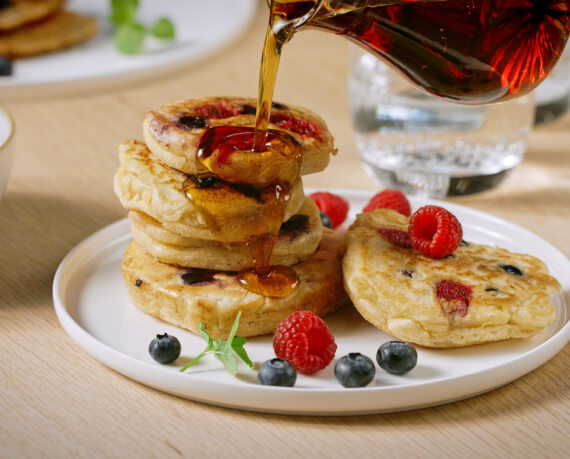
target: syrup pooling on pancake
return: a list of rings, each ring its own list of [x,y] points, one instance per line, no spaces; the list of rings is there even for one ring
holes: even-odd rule
[[[287,204],[291,196],[291,186],[287,184],[278,184],[259,187],[228,182],[214,175],[205,175],[201,176],[190,176],[183,183],[184,192],[189,200],[197,207],[201,208],[208,221],[208,225],[219,229],[230,211],[244,201],[252,201],[259,204],[256,212],[251,212],[248,218],[255,221],[256,234],[262,234],[269,233],[274,234],[278,232],[285,215]]]
[[[253,151],[253,144],[254,128],[234,126],[221,126],[208,129],[202,136],[197,155],[198,160],[211,172],[233,183],[242,183],[254,186],[261,186],[278,183],[291,183],[297,179],[300,173],[302,162],[302,157],[300,145],[292,136],[282,131],[272,130],[268,132],[264,148],[259,151]]]
[[[265,296],[284,297],[295,291],[299,283],[298,277],[293,269],[283,266],[271,266],[270,259],[281,225],[285,219],[286,205],[290,198],[290,184],[299,178],[302,163],[301,146],[291,135],[281,131],[271,131],[266,138],[265,147],[262,151],[254,151],[253,146],[255,130],[251,127],[233,126],[220,126],[207,129],[201,138],[197,154],[197,160],[213,174],[212,179],[222,179],[232,184],[244,187],[246,191],[263,190],[267,192],[258,198],[267,204],[265,211],[258,216],[259,230],[245,241],[250,249],[253,260],[253,269],[244,270],[238,274],[238,280],[247,289]],[[186,195],[193,201],[199,200],[199,205],[207,208],[216,207],[218,201],[211,196],[212,187],[203,188],[187,182],[185,188]],[[223,201],[225,197],[223,192],[219,198]],[[203,194],[203,199],[198,198]]]
[[[248,195],[236,189],[242,185],[223,183],[222,189],[214,190],[207,194],[207,190],[193,190],[198,194],[195,200],[188,199],[187,189],[190,176],[165,165],[141,142],[131,141],[121,145],[119,157],[119,167],[115,177],[115,190],[123,206],[129,210],[142,212],[159,221],[167,229],[179,235],[196,239],[213,240],[223,243],[244,241],[253,234],[259,234],[259,216],[264,214],[272,204],[261,192],[261,199],[255,195]],[[297,213],[304,200],[302,180],[299,179],[290,185],[290,197],[286,204],[286,213],[284,221]],[[205,207],[197,205],[202,199],[207,201]],[[265,195],[273,195],[275,191],[270,189]],[[203,183],[208,184],[210,179],[205,179]]]
[[[242,270],[237,277],[240,284],[249,290],[264,296],[284,298],[295,292],[299,285],[299,278],[294,269],[283,265],[278,265],[274,266],[270,265],[270,259],[277,237],[277,235],[267,233],[263,235],[252,237],[248,242],[253,258],[254,268]]]
[[[207,172],[207,168],[198,161],[197,152],[202,136],[208,128],[224,126],[255,128],[256,101],[252,98],[234,97],[211,97],[201,99],[180,101],[160,107],[147,113],[143,125],[144,138],[147,145],[162,162],[178,170],[191,174]],[[284,131],[301,144],[303,158],[301,176],[324,170],[331,156],[336,153],[333,139],[323,119],[309,110],[296,106],[273,103],[271,109],[271,118],[267,129],[272,130]]]

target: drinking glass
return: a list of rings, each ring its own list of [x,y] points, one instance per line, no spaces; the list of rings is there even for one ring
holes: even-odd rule
[[[551,73],[540,86],[535,89],[536,110],[535,117],[535,124],[540,124],[555,120],[568,111],[570,104],[570,46],[567,46],[557,64]]]
[[[527,148],[527,143],[534,117],[534,98],[530,95],[491,105],[466,105],[454,103],[421,92],[383,62],[356,47],[350,47],[349,100],[356,146],[363,165],[367,172],[383,186],[400,189],[406,193],[437,197],[474,193],[494,187],[514,168],[520,163]]]

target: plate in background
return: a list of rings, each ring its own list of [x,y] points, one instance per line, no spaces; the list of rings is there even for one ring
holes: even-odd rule
[[[194,63],[227,47],[242,34],[250,23],[258,7],[257,0],[141,0],[137,17],[144,25],[149,25],[164,15],[174,22],[177,36],[173,41],[153,39],[147,36],[144,53],[134,56],[123,55],[116,50],[112,41],[112,29],[108,19],[110,15],[110,0],[73,0],[67,3],[67,9],[98,18],[99,32],[94,39],[69,49],[34,57],[14,61],[14,75],[0,78],[0,97],[4,100],[27,99],[77,94],[136,83],[156,78]]]

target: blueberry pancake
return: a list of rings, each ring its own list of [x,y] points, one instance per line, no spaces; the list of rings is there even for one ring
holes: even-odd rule
[[[301,179],[297,179],[291,186],[289,193],[289,199],[281,203],[272,198],[276,193],[275,186],[256,188],[239,186],[210,177],[203,178],[189,175],[162,164],[142,142],[130,141],[121,145],[119,155],[120,164],[114,180],[114,189],[122,204],[127,210],[143,212],[159,222],[163,227],[178,235],[195,239],[214,240],[221,242],[234,242],[243,241],[253,235],[272,232],[272,224],[277,228],[297,212],[303,203],[304,195]]]
[[[253,260],[250,249],[245,242],[225,243],[215,241],[198,239],[180,236],[166,229],[157,221],[145,214],[138,212],[130,212],[131,230],[134,240],[148,253],[162,262],[181,266],[229,271],[237,271],[253,267]],[[323,230],[318,209],[315,203],[307,197],[298,212],[281,225],[281,229],[270,259],[271,265],[280,265],[291,266],[307,259],[314,253],[318,246]]]
[[[227,97],[212,97],[203,99],[185,100],[163,106],[146,114],[143,126],[144,140],[151,151],[164,163],[178,170],[191,174],[207,173],[208,168],[197,159],[197,154],[202,137],[208,127],[233,126],[245,126],[253,128],[255,124],[256,99],[250,98]],[[331,155],[336,153],[333,144],[333,139],[324,121],[315,114],[304,108],[274,103],[271,111],[269,128],[286,131],[301,145],[302,153],[301,175],[322,171],[327,165]],[[244,163],[255,160],[252,155]]]
[[[284,298],[274,298],[260,295],[243,288],[236,278],[235,274],[221,271],[190,269],[159,262],[133,241],[128,247],[122,258],[122,273],[132,301],[139,310],[172,324],[199,333],[198,324],[202,323],[214,338],[227,338],[238,311],[242,312],[237,335],[247,337],[273,333],[280,321],[296,310],[309,310],[320,316],[333,312],[349,302],[342,285],[341,261],[344,250],[343,237],[331,230],[325,229],[320,245],[315,254],[305,261],[293,266],[300,279],[300,285],[294,293]]]
[[[6,33],[0,34],[0,56],[11,58],[26,57],[67,48],[92,38],[97,32],[97,22],[94,18],[83,16],[67,11],[59,11],[41,21],[30,24]]]
[[[360,214],[346,233],[347,250],[343,262],[343,270],[345,287],[355,306],[363,317],[378,328],[402,340],[430,347],[445,348],[464,346],[513,338],[526,338],[536,334],[553,322],[556,312],[549,298],[561,288],[559,282],[548,274],[548,269],[540,260],[529,255],[512,253],[504,249],[469,242],[463,243],[448,257],[439,259],[430,258],[402,242],[407,234],[408,218],[388,209],[380,209],[369,213]]]

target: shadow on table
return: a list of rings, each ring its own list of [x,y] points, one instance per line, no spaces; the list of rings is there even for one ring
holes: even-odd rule
[[[20,307],[35,307],[51,303],[51,291],[54,274],[59,264],[68,251],[86,237],[108,223],[119,218],[112,210],[91,204],[87,207],[71,202],[36,194],[28,194],[8,193],[0,202],[0,239],[2,243],[0,250],[0,264],[1,268],[0,287],[2,294],[1,309]]]

